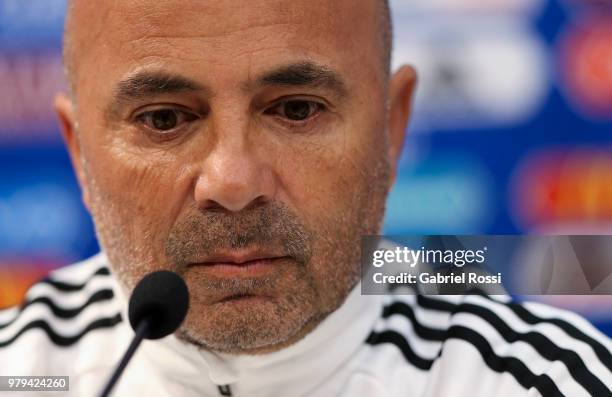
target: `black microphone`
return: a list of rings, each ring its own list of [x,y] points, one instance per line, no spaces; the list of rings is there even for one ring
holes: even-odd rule
[[[131,326],[135,331],[135,335],[125,354],[100,395],[102,397],[108,396],[143,339],[160,339],[174,332],[182,323],[187,313],[189,304],[189,295],[187,287],[183,279],[175,273],[168,271],[158,271],[148,274],[136,285],[129,301],[128,315]]]

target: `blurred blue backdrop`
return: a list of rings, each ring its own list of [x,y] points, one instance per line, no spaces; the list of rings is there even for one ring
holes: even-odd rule
[[[415,65],[420,76],[417,97],[397,184],[389,200],[385,232],[391,234],[423,234],[610,233],[612,229],[612,31],[612,2],[603,0],[392,0],[395,30],[394,67],[406,62]],[[51,106],[53,95],[64,87],[61,59],[61,38],[65,6],[63,0],[0,0],[0,238],[0,307],[17,302],[26,287],[48,270],[94,254],[98,249],[90,220],[81,203],[80,196]],[[579,311],[612,335],[611,298],[558,297],[551,302]]]

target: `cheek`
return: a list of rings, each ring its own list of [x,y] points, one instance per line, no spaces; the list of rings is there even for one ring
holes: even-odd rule
[[[374,126],[369,130],[355,130],[363,139],[357,139],[348,133],[332,144],[320,147],[312,151],[299,150],[289,151],[293,160],[290,167],[285,167],[283,177],[287,193],[291,198],[293,205],[315,237],[314,257],[311,264],[312,271],[320,284],[330,283],[330,280],[350,280],[340,284],[349,285],[357,276],[360,243],[362,234],[377,234],[383,214],[388,187],[388,175],[389,171],[384,142],[381,132]],[[329,291],[338,291],[338,288],[330,288]]]
[[[307,220],[313,222],[309,226],[316,228],[322,224],[332,222],[346,213],[354,213],[374,187],[382,182],[376,166],[383,162],[386,155],[384,140],[382,134],[382,128],[371,124],[369,129],[362,126],[345,132],[338,133],[325,144],[292,146],[285,150],[286,161],[281,169],[284,189],[290,197],[290,201]]]
[[[90,181],[95,185],[91,196],[97,203],[98,212],[103,211],[114,218],[113,222],[121,224],[127,230],[130,241],[158,239],[163,240],[184,202],[183,192],[190,185],[184,167],[168,152],[147,153],[126,149],[120,144],[114,144],[111,148],[90,153],[88,160],[88,172]]]

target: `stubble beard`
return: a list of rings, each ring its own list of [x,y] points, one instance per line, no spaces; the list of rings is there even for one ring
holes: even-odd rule
[[[385,202],[389,187],[389,164],[385,155],[363,167],[359,181],[344,181],[343,185],[352,193],[345,196],[349,198],[311,232],[286,207],[273,205],[244,217],[228,218],[194,214],[199,221],[189,218],[176,225],[163,245],[166,262],[161,264],[154,253],[155,240],[149,231],[155,230],[155,222],[145,220],[139,230],[132,220],[133,215],[119,199],[115,200],[101,190],[93,178],[89,179],[92,214],[100,244],[110,260],[111,266],[127,297],[141,277],[150,272],[163,269],[175,271],[185,277],[191,291],[191,305],[187,318],[176,335],[181,339],[204,349],[235,354],[273,351],[299,340],[342,304],[359,280],[360,248],[361,236],[379,233],[385,207]],[[281,274],[263,278],[236,280],[218,280],[204,279],[184,269],[190,253],[220,246],[237,248],[254,243],[268,242],[275,239],[292,255],[292,262],[288,263]],[[268,294],[275,297],[250,307],[228,303],[211,304],[206,298],[218,291],[235,294]]]

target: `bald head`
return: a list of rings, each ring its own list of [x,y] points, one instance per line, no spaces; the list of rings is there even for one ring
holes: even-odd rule
[[[78,7],[84,0],[68,0],[67,12],[64,32],[63,47],[63,54],[66,78],[71,92],[74,92],[75,86],[73,80],[73,76],[78,65],[79,47],[83,45],[95,45],[95,43],[84,43],[80,40],[78,32],[83,29],[88,30],[87,19],[77,17],[80,12]],[[378,27],[380,42],[380,53],[383,70],[388,77],[390,71],[393,41],[392,24],[391,14],[389,4],[389,0],[375,0],[378,7],[377,15],[379,16]]]

